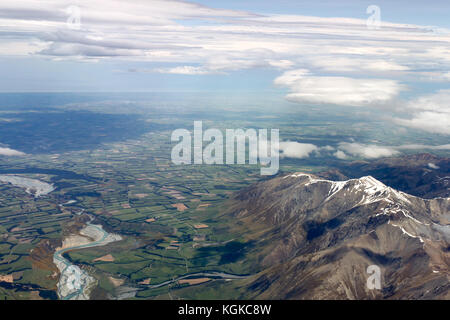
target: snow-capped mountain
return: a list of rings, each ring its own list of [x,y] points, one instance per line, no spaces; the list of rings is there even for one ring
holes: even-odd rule
[[[258,243],[254,252],[259,252],[258,260],[266,269],[249,283],[249,289],[253,288],[255,297],[280,298],[442,298],[449,294],[450,236],[450,198],[423,199],[394,189],[369,176],[343,181],[331,181],[306,173],[294,173],[262,182],[241,191],[232,202],[228,214],[239,220],[238,225],[246,226],[248,238]],[[374,264],[383,270],[383,290],[370,290],[366,287],[367,267]]]

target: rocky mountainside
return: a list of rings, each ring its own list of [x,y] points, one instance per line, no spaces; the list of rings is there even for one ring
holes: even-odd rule
[[[408,156],[379,159],[374,161],[357,161],[340,166],[338,170],[331,171],[319,174],[323,177],[333,180],[344,180],[359,177],[366,175],[370,175],[389,186],[394,188],[423,198],[450,197],[450,159],[433,155],[428,153],[408,155]]]
[[[236,225],[245,229],[247,238],[255,243],[254,251],[256,262],[265,270],[245,281],[246,290],[251,298],[290,299],[448,299],[450,286],[450,198],[423,199],[391,188],[370,176],[342,181],[331,181],[310,174],[296,173],[261,182],[239,192],[231,202],[227,215],[237,220]],[[369,275],[366,268],[371,265],[377,265],[381,271],[381,289],[370,289],[366,286]]]

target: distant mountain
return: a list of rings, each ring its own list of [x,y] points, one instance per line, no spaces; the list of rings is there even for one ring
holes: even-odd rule
[[[249,298],[288,299],[448,299],[450,286],[450,198],[424,199],[391,188],[371,176],[343,181],[331,181],[309,174],[297,173],[279,177],[256,184],[239,192],[230,203],[230,208],[225,214],[236,221],[236,225],[244,229],[246,237],[256,243],[251,256],[264,270],[245,281],[245,289]],[[381,290],[369,289],[366,285],[369,275],[366,270],[369,265],[378,265],[381,270]]]
[[[370,175],[381,181],[389,186],[408,193],[425,198],[446,197],[450,197],[450,158],[437,157],[431,154],[425,153],[423,154],[409,155],[401,157],[389,158],[385,158],[369,162],[365,161],[359,161],[353,162],[347,165],[343,165],[337,169],[320,174],[320,176],[334,180],[345,180],[349,178],[356,178],[366,175]]]

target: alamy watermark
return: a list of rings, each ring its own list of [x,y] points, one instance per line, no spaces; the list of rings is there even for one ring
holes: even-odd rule
[[[375,29],[380,29],[381,27],[381,10],[379,6],[375,5],[369,5],[366,10],[366,13],[370,15],[366,21],[367,28],[372,30]]]
[[[367,278],[367,282],[366,284],[368,289],[373,290],[375,289],[380,290],[381,288],[381,270],[379,266],[375,265],[370,265],[369,267],[368,265],[366,272],[371,275]]]
[[[65,9],[68,16],[68,17],[66,21],[66,24],[69,29],[76,30],[80,30],[81,28],[81,11],[80,7],[73,5],[70,6]]]
[[[213,128],[209,128],[203,132],[203,125],[202,121],[194,121],[193,137],[188,129],[177,129],[171,134],[171,142],[180,142],[172,148],[171,157],[172,162],[177,165],[186,164],[245,164],[248,157],[248,164],[256,165],[259,161],[261,175],[273,175],[277,173],[279,169],[279,129],[270,129],[270,142],[268,139],[268,129],[262,129],[225,129],[225,143],[223,134],[221,130]],[[224,144],[225,146],[225,162],[224,159]],[[207,145],[203,147],[205,141]]]

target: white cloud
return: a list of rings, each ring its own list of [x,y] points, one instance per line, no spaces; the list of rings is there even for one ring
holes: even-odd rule
[[[0,147],[0,155],[7,156],[21,156],[25,155],[25,153],[12,149],[8,148]]]
[[[158,68],[153,70],[160,73],[179,74],[190,75],[223,74],[227,71],[232,71],[260,67],[272,67],[278,69],[285,69],[292,66],[292,62],[288,60],[261,60],[261,61],[249,59],[233,59],[229,57],[217,57],[209,61],[203,66],[198,67],[196,66],[179,66],[171,68]]]
[[[333,154],[336,158],[341,159],[347,159],[348,157],[342,150],[338,150]]]
[[[443,134],[450,135],[450,113],[425,112],[418,112],[420,113],[415,113],[411,119],[405,119],[399,118],[393,119],[397,124],[413,128],[418,129],[432,133],[438,133]]]
[[[393,119],[394,122],[400,125],[417,129],[433,133],[437,133],[449,135],[450,133],[450,90],[441,90],[436,93],[420,97],[408,103],[405,109],[405,113],[413,113],[407,118],[400,118],[398,117]]]
[[[382,146],[370,144],[353,143],[343,142],[339,144],[339,149],[344,152],[353,156],[371,159],[383,157],[388,157],[397,155],[400,153],[393,147]],[[342,152],[334,155],[338,156],[342,156]]]
[[[335,148],[329,145],[322,147],[320,147],[320,150],[329,151],[334,151],[335,149]]]
[[[423,149],[436,150],[450,150],[450,144],[443,145],[439,145],[433,146],[433,145],[413,144],[405,144],[407,145],[402,145],[395,147],[396,149],[403,150],[419,150]]]
[[[297,158],[301,159],[302,158],[306,158],[312,155],[310,154],[320,149],[318,147],[312,144],[304,143],[300,143],[293,141],[285,141],[279,143],[280,157]]]
[[[338,150],[333,154],[336,158],[341,159],[347,159],[348,155],[369,159],[373,159],[377,158],[386,157],[396,156],[400,154],[403,150],[450,150],[450,144],[442,145],[434,145],[412,144],[408,144],[396,146],[384,146],[371,144],[367,144],[352,142],[342,142],[338,144]]]
[[[214,73],[201,67],[187,66],[177,66],[179,67],[169,68],[162,68],[156,69],[157,72],[164,73],[174,74],[191,75],[201,75]]]
[[[450,113],[450,90],[439,90],[438,92],[428,95],[422,96],[412,101],[408,104],[408,108],[420,110],[433,111],[446,113]]]
[[[410,69],[409,67],[399,64],[398,62],[374,58],[349,57],[345,56],[322,56],[321,59],[311,59],[310,65],[325,71],[342,72],[353,72],[370,71],[375,72],[406,71]]]
[[[434,170],[441,168],[433,163],[428,163],[428,167],[432,169],[436,169]]]
[[[280,60],[270,60],[266,62],[271,66],[281,69],[288,69],[294,66],[294,64],[292,61],[284,59]],[[450,74],[449,77],[450,79]]]
[[[274,80],[274,84],[278,85],[279,86],[287,86],[285,87],[293,86],[295,83],[309,74],[309,70],[305,69],[295,69],[297,70],[292,70],[284,72],[281,76],[279,76]]]
[[[286,72],[274,80],[275,85],[288,87],[291,92],[285,97],[290,101],[302,103],[336,104],[341,105],[355,106],[368,105],[378,103],[384,103],[394,98],[401,90],[404,87],[395,80],[375,79],[356,79],[344,77],[337,77],[315,76],[311,75],[304,69],[299,69]]]
[[[234,70],[251,65],[259,68],[261,60],[266,62],[262,65],[283,69],[299,67],[304,61],[309,66],[323,71],[362,72],[398,72],[422,70],[431,63],[440,64],[441,72],[448,72],[450,63],[449,32],[433,33],[429,27],[385,22],[380,30],[367,30],[366,19],[328,18],[295,15],[263,14],[216,8],[185,1],[167,0],[141,0],[131,1],[109,0],[80,0],[75,2],[67,0],[47,0],[43,3],[38,3],[34,0],[17,0],[12,2],[4,1],[0,3],[0,37],[9,41],[13,39],[23,41],[11,52],[27,54],[45,46],[41,54],[53,56],[67,56],[76,58],[80,55],[109,58],[128,57],[135,60],[179,63],[183,66],[197,64],[213,69],[216,62],[219,69],[230,67]],[[81,8],[81,21],[80,30],[71,30],[66,23],[69,17],[67,8],[73,4]],[[215,61],[218,56],[226,57],[230,63]]]

